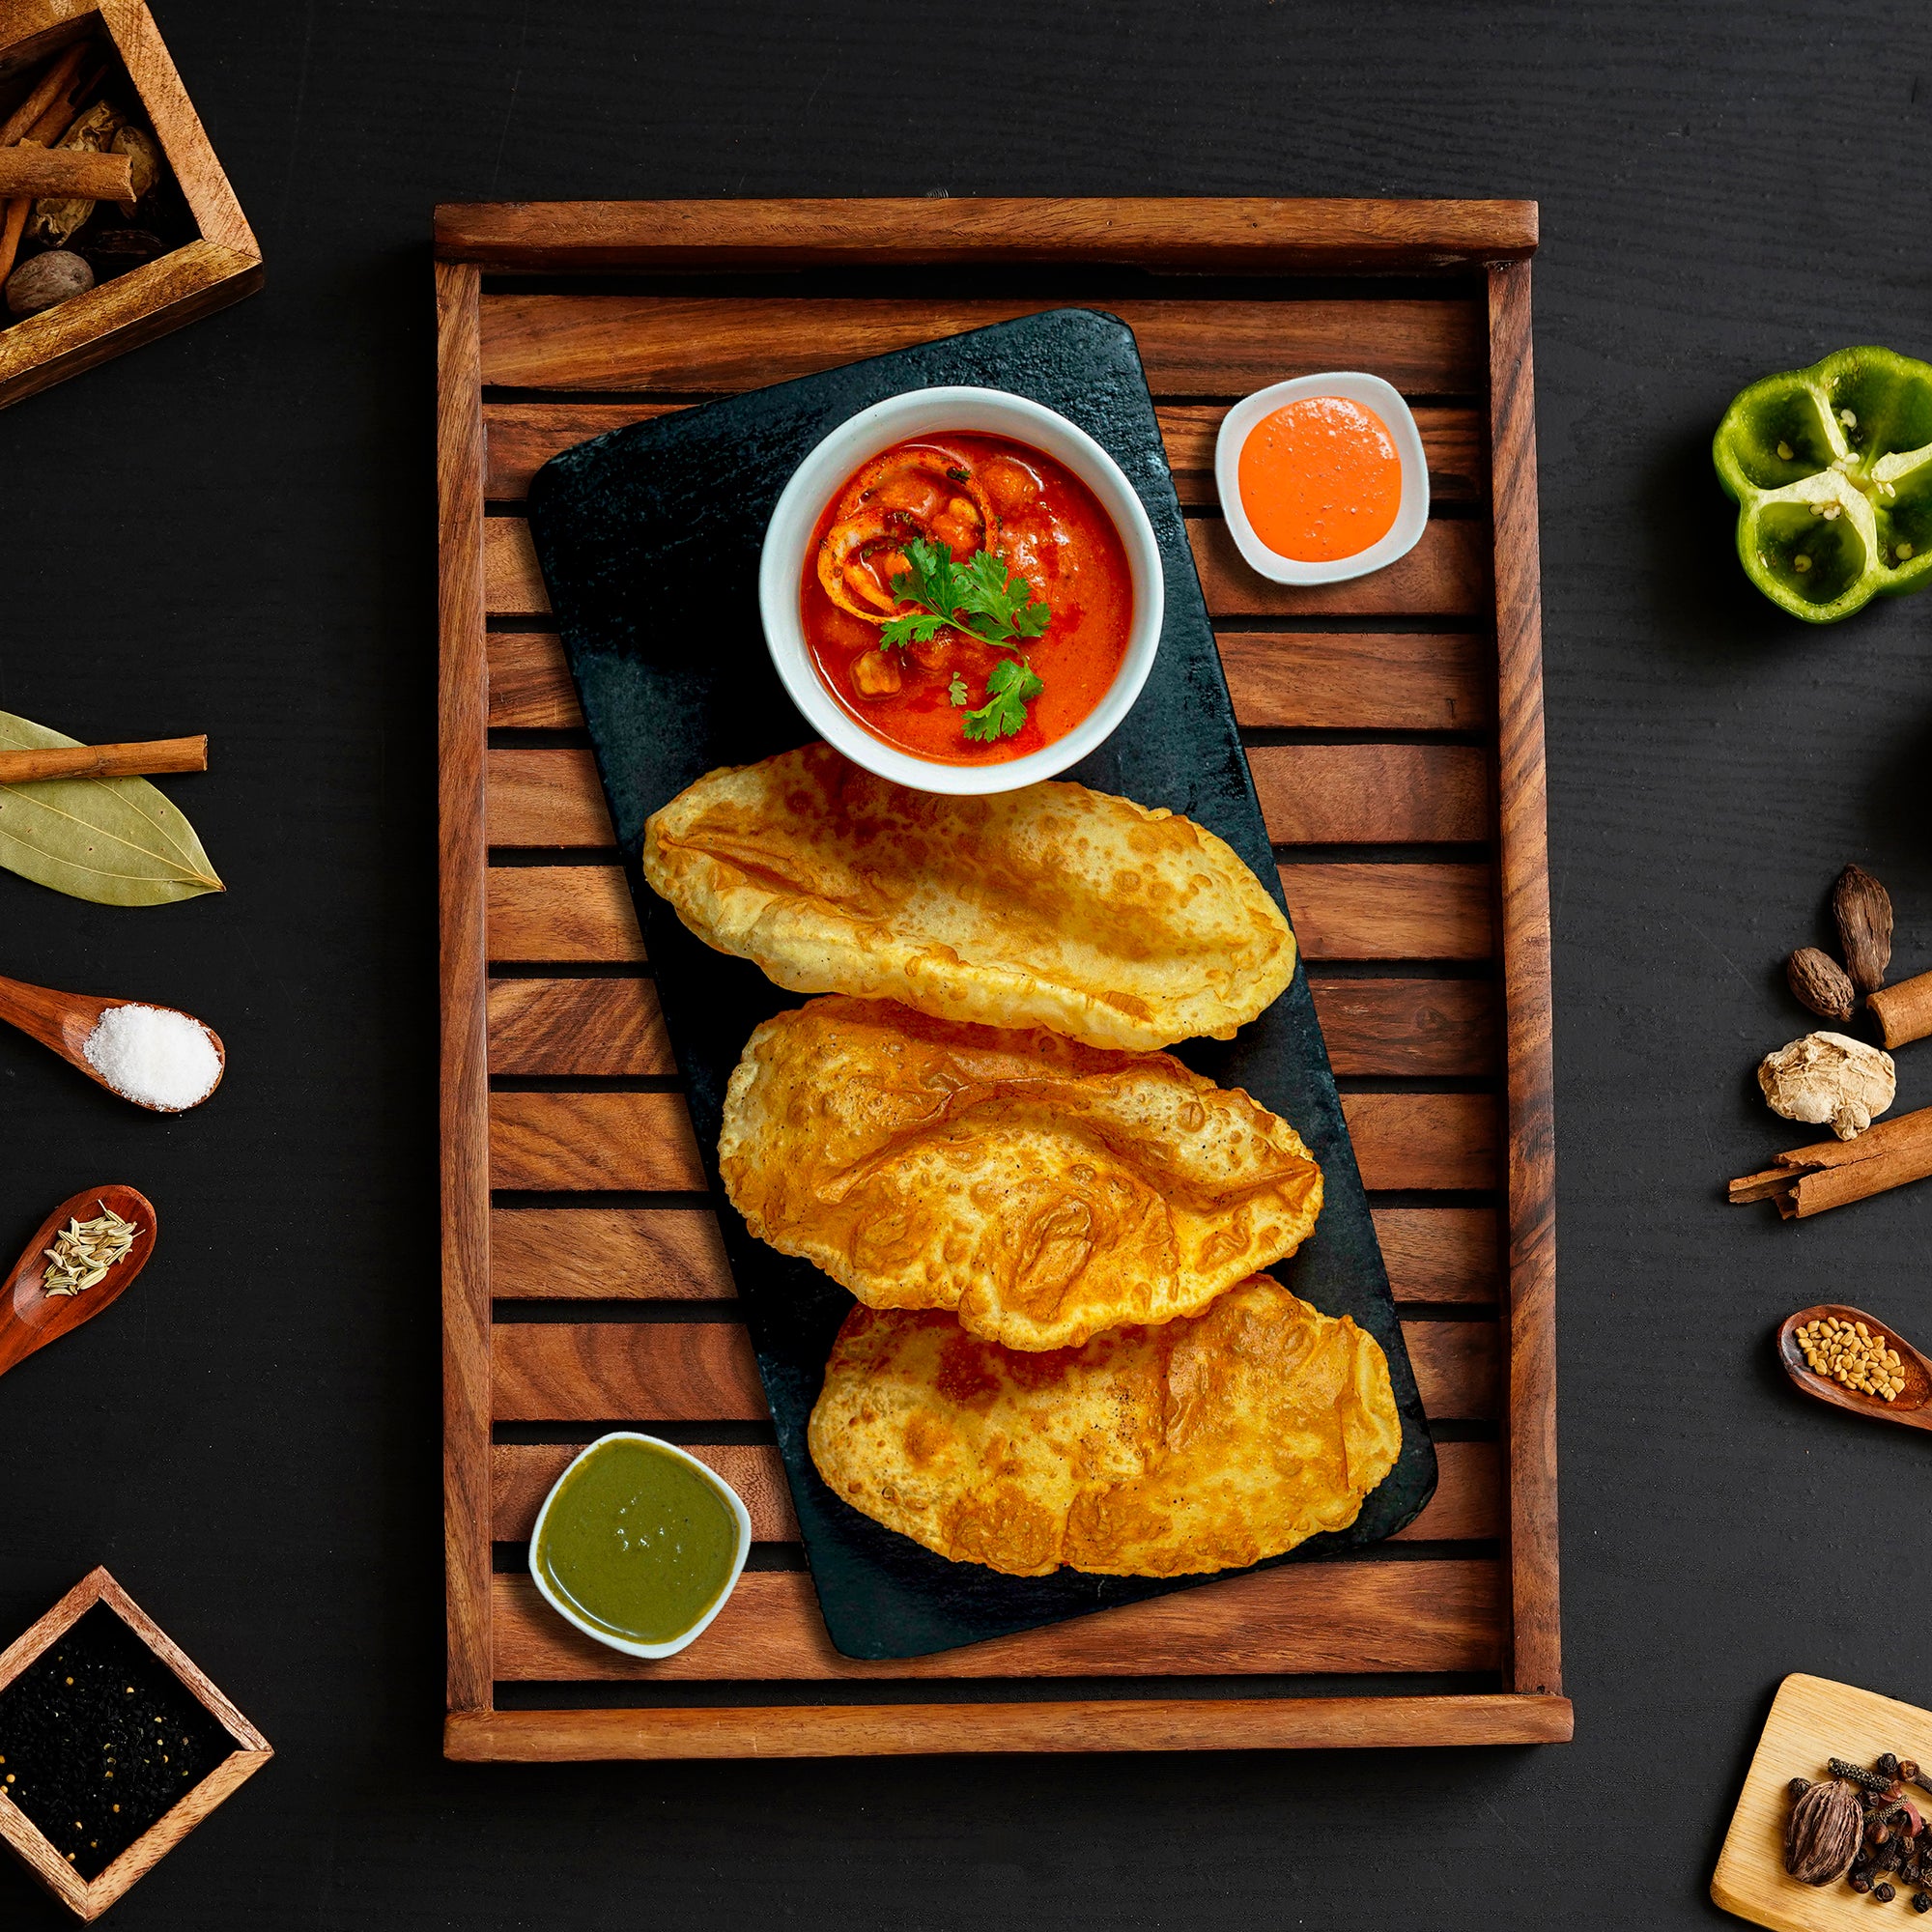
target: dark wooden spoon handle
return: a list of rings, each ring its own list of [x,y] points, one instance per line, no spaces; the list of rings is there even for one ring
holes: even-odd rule
[[[0,1018],[65,1058],[85,1067],[84,1043],[105,1007],[117,1002],[89,996],[71,995],[0,976]]]

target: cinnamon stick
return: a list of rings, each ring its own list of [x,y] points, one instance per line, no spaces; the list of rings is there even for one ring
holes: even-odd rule
[[[86,777],[119,777],[205,771],[208,765],[206,734],[166,740],[0,752],[0,785]]]
[[[43,197],[123,201],[132,197],[131,161],[128,155],[63,149],[49,151],[28,141],[0,149],[0,194],[10,197]]]
[[[77,41],[66,49],[4,124],[0,124],[0,148],[11,146],[26,137],[71,80],[87,51],[85,43]]]
[[[14,138],[48,150],[57,146],[79,117],[84,100],[106,71],[103,64],[80,81],[75,77],[87,50],[84,42],[71,46],[6,125],[11,129],[16,121],[22,122],[25,129]],[[4,228],[0,228],[0,284],[12,273],[35,196],[21,196],[7,201]],[[27,107],[36,105],[38,118],[25,121]]]
[[[47,149],[57,148],[80,118],[95,89],[104,77],[106,70],[104,64],[97,67],[82,79],[60,90],[38,123],[21,138],[33,141]]]
[[[34,129],[72,81],[87,50],[84,43],[76,42],[65,50],[0,128],[0,147],[10,147],[31,137]],[[8,202],[0,234],[0,283],[11,274],[31,207],[31,198],[19,198]]]
[[[1932,1177],[1932,1107],[1880,1122],[1851,1141],[1821,1142],[1778,1154],[1776,1166],[1731,1181],[1727,1195],[1734,1205],[1771,1199],[1783,1218],[1802,1218],[1865,1199],[1903,1184]]]
[[[1926,973],[1888,985],[1867,996],[1865,1004],[1880,1025],[1883,1042],[1888,1048],[1932,1036],[1932,973]]]
[[[18,248],[32,206],[31,198],[19,198],[7,203],[3,229],[0,227],[0,285],[10,276],[17,257]]]

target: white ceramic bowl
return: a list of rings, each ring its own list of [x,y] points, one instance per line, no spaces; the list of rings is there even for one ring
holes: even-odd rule
[[[1150,519],[1122,470],[1095,440],[1065,417],[1031,400],[1008,392],[973,386],[942,386],[912,391],[873,405],[846,420],[809,454],[791,477],[775,507],[764,540],[759,580],[760,616],[773,662],[792,700],[818,735],[852,761],[886,779],[923,792],[989,795],[1049,779],[1092,753],[1117,728],[1134,703],[1151,668],[1162,627],[1165,582]],[[829,500],[861,465],[899,441],[948,431],[1000,435],[1030,444],[1061,463],[1092,490],[1122,538],[1130,573],[1133,610],[1126,648],[1116,680],[1092,713],[1065,736],[1026,757],[984,764],[949,764],[921,758],[889,745],[864,728],[826,688],[813,662],[800,617],[801,587],[813,532]]]
[[[678,1446],[637,1431],[611,1432],[586,1446],[566,1467],[547,1494],[531,1535],[529,1568],[539,1592],[555,1611],[591,1639],[639,1659],[661,1659],[681,1652],[708,1628],[731,1596],[742,1574],[752,1543],[752,1525],[748,1508],[730,1485],[708,1466]],[[670,1641],[653,1644],[622,1638],[589,1622],[554,1591],[535,1558],[550,1510],[566,1480],[582,1462],[609,1443],[620,1440],[643,1442],[688,1463],[707,1480],[728,1505],[737,1521],[737,1546],[729,1576],[714,1605],[689,1630]]]
[[[1390,384],[1375,376],[1354,371],[1306,376],[1262,388],[1234,407],[1223,419],[1216,443],[1215,473],[1217,490],[1229,528],[1243,558],[1258,573],[1273,582],[1298,585],[1324,584],[1363,576],[1396,561],[1415,546],[1427,524],[1429,509],[1428,470],[1419,432],[1407,403]],[[1238,484],[1238,456],[1249,435],[1263,419],[1290,402],[1311,396],[1338,396],[1371,409],[1385,423],[1402,466],[1402,498],[1395,521],[1383,537],[1358,554],[1327,561],[1288,559],[1263,543],[1254,531],[1241,501]]]

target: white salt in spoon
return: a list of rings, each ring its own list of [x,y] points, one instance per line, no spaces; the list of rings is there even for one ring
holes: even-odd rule
[[[156,1112],[180,1112],[200,1103],[213,1094],[225,1072],[225,1050],[219,1037],[200,1021],[176,1009],[119,999],[64,993],[0,977],[0,1019],[43,1044],[112,1094]]]

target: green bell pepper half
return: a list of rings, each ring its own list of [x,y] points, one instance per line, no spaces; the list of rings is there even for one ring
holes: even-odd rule
[[[1729,406],[1714,438],[1713,456],[1721,485],[1738,503],[1737,551],[1747,575],[1773,601],[1799,618],[1821,623],[1845,618],[1876,595],[1901,595],[1932,582],[1932,365],[1876,346],[1843,349],[1805,369],[1770,376],[1744,389]]]

